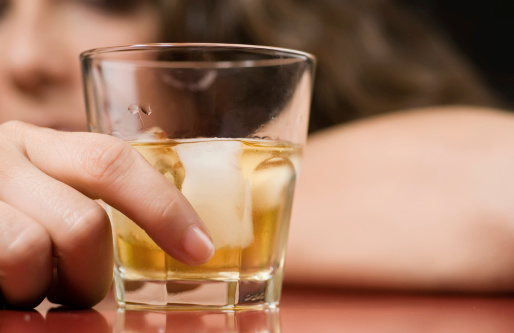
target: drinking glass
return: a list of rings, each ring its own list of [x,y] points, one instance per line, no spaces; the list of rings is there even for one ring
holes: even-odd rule
[[[280,297],[287,237],[295,182],[299,171],[302,147],[306,140],[315,60],[312,55],[295,50],[249,45],[207,44],[148,44],[88,50],[81,55],[89,131],[109,134],[127,141],[186,196],[207,227],[216,249],[211,260],[200,266],[189,266],[164,253],[137,224],[112,207],[106,207],[112,224],[115,253],[115,286],[119,306],[160,309],[185,308],[232,309],[277,306]]]

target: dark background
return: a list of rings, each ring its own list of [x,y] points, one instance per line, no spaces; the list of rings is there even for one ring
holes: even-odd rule
[[[505,103],[506,108],[514,109],[514,0],[411,0],[398,0],[402,4],[418,13],[423,19],[427,19],[440,30],[475,67],[480,75]]]

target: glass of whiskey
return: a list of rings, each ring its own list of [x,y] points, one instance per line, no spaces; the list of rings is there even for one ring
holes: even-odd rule
[[[148,44],[122,47],[110,47],[85,51],[81,56],[89,130],[93,132],[109,134],[127,141],[185,195],[208,229],[215,247],[215,253],[211,260],[199,266],[186,265],[163,251],[137,223],[112,207],[106,206],[112,225],[115,254],[114,278],[118,305],[129,308],[170,309],[239,309],[276,307],[280,298],[285,254],[295,182],[299,171],[303,145],[306,140],[315,61],[312,55],[295,50],[249,45],[213,44]]]

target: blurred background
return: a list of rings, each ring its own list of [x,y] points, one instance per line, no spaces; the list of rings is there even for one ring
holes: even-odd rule
[[[458,0],[447,1],[443,0],[397,0],[403,5],[414,11],[418,15],[432,24],[447,38],[454,44],[457,48],[477,69],[480,74],[493,89],[503,98],[511,109],[514,105],[514,46],[511,41],[514,33],[514,2],[507,0],[472,1]]]

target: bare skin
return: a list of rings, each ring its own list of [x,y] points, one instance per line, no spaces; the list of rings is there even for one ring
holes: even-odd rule
[[[3,50],[0,55],[0,124],[9,120],[19,120],[40,126],[72,131],[87,130],[79,60],[79,52],[96,47],[132,44],[157,41],[160,29],[157,9],[150,5],[150,1],[127,0],[126,3],[142,3],[131,10],[108,9],[107,4],[116,1],[106,0],[0,0],[0,41]]]
[[[0,0],[0,214],[0,306],[34,307],[47,295],[52,302],[77,306],[90,306],[101,300],[107,292],[112,280],[112,251],[111,230],[105,213],[95,200],[100,198],[124,212],[147,231],[168,253],[189,264],[199,264],[212,256],[212,245],[199,218],[179,192],[126,144],[113,138],[96,134],[63,132],[54,130],[82,131],[86,129],[78,56],[81,51],[94,47],[151,42],[159,39],[158,11],[147,1],[136,1],[132,11],[105,9],[106,0]],[[514,231],[513,188],[511,172],[514,168],[514,123],[513,116],[493,110],[479,110],[462,107],[402,112],[339,127],[313,136],[305,149],[305,159],[295,201],[286,271],[286,282],[313,285],[419,290],[512,291],[514,287],[514,264],[512,260]],[[133,175],[147,174],[144,180]]]
[[[52,302],[77,306],[92,306],[101,300],[107,292],[112,280],[113,255],[110,225],[105,211],[94,199],[99,198],[123,212],[137,223],[167,252],[183,262],[193,265],[203,263],[211,257],[214,250],[206,229],[193,209],[181,193],[127,144],[112,137],[87,133],[67,133],[37,127],[19,122],[8,122],[0,125],[0,149],[2,158],[0,178],[0,216],[4,217],[0,224],[0,284],[5,304],[16,307],[34,307],[47,295]],[[56,271],[52,280],[53,267]]]
[[[95,47],[156,41],[160,30],[157,9],[147,1],[129,1],[119,8],[112,1],[62,0],[0,0],[0,42],[3,47],[0,58],[0,208],[0,305],[15,307],[34,307],[47,295],[52,302],[77,306],[92,306],[103,298],[111,285],[113,261],[110,225],[105,212],[94,199],[103,199],[133,218],[168,252],[186,263],[199,264],[209,259],[213,251],[212,244],[201,221],[182,195],[126,144],[110,137],[86,133],[64,133],[27,124],[73,131],[86,129],[78,56],[81,51]],[[145,179],[133,176],[145,174]]]
[[[514,291],[514,242],[514,180],[511,173],[514,168],[514,116],[506,112],[465,107],[447,107],[396,113],[339,127],[313,136],[305,150],[305,159],[296,193],[285,279],[293,283],[328,285],[351,288],[368,288],[436,291]]]

